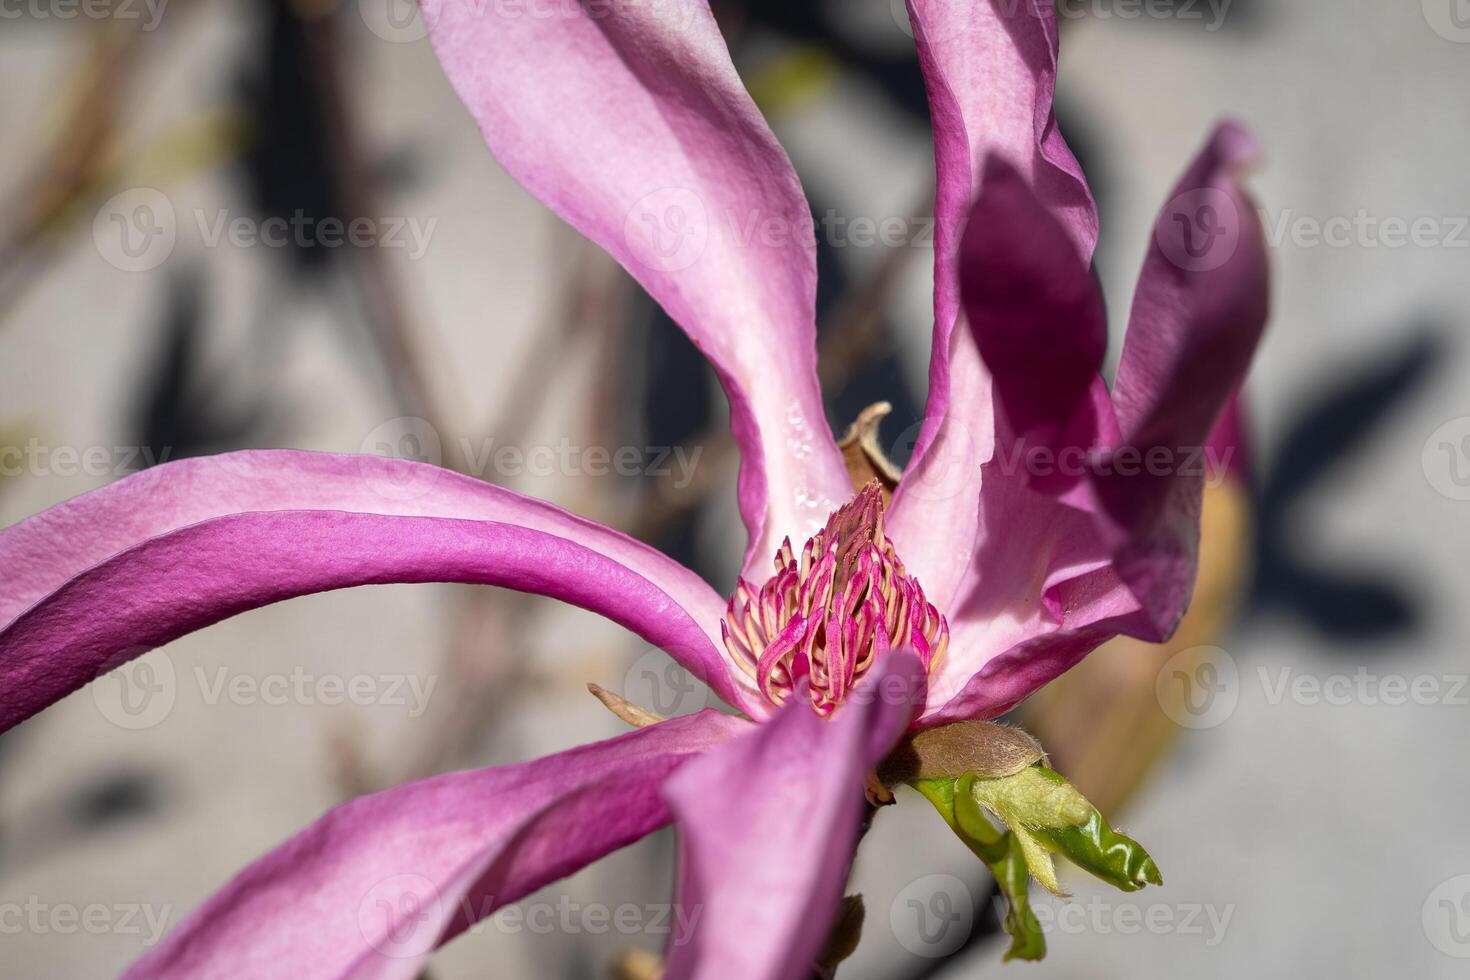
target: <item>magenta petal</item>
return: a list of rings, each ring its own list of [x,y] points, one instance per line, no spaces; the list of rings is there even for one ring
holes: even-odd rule
[[[959,272],[965,312],[993,384],[1003,454],[1059,451],[1069,446],[1092,449],[1097,427],[1091,399],[1107,344],[1106,318],[1101,293],[1085,259],[1060,221],[1038,200],[1030,184],[1003,158],[991,158],[963,240]],[[1026,476],[1021,460],[1012,456],[1007,464],[1023,471],[1008,475]]]
[[[334,809],[304,831],[246,868],[126,973],[128,978],[271,978],[285,975],[316,978],[414,978],[432,951],[480,919],[668,823],[672,814],[658,793],[663,780],[684,763],[750,728],[749,723],[708,710],[605,741],[518,765],[439,776],[364,797]]]
[[[669,944],[665,980],[725,980],[778,980],[810,977],[843,893],[864,808],[864,777],[885,755],[924,705],[926,677],[918,658],[904,650],[885,654],[829,721],[817,717],[800,688],[779,713],[751,733],[682,768],[663,790],[678,818],[681,838],[681,865],[678,904],[687,920],[698,916],[692,934]]]
[[[1065,672],[1116,633],[1116,626],[1099,624],[1093,627],[1044,633],[1024,640],[992,659],[957,692],[921,720],[924,728],[961,720],[997,718],[1018,705],[1033,693]]]
[[[1212,429],[1206,445],[1209,478],[1215,480],[1230,480],[1249,486],[1252,478],[1251,448],[1246,417],[1245,397],[1239,388],[1229,399]]]
[[[1110,557],[1090,515],[1057,499],[1087,475],[1086,462],[1095,443],[1114,440],[1111,403],[1098,372],[1106,344],[1106,325],[1100,292],[1071,234],[1037,197],[1033,188],[1005,159],[992,156],[965,234],[960,273],[967,324],[991,377],[997,413],[994,456],[983,465],[971,559],[945,610],[952,630],[948,655],[938,666],[932,685],[936,703],[959,692],[992,658],[1032,636],[1064,627],[1069,611],[1066,576],[1093,572]]]
[[[1109,634],[1123,632],[1156,642],[1171,634],[1190,599],[1195,570],[1202,482],[1213,467],[1239,467],[1239,428],[1233,404],[1220,411],[1239,384],[1264,324],[1267,302],[1266,249],[1253,206],[1238,184],[1238,172],[1255,148],[1245,131],[1227,124],[1180,183],[1156,230],[1154,246],[1145,267],[1118,376],[1116,413],[1099,383],[1079,363],[1060,373],[1076,415],[1040,403],[1024,403],[1027,391],[1004,392],[1008,378],[1027,376],[1025,347],[996,356],[993,335],[1027,319],[1024,311],[991,325],[975,291],[983,287],[978,268],[965,270],[966,299],[980,344],[991,364],[1004,416],[1032,420],[1009,426],[1046,446],[1102,447],[1076,481],[1078,467],[1056,468],[1052,479],[1037,479],[1023,456],[1003,439],[986,468],[975,557],[950,608],[951,652],[931,683],[934,707],[923,723],[1004,711],[1076,662]],[[1032,254],[1038,238],[1058,247],[1059,232],[1036,233],[1048,223],[1035,213],[1024,222],[1034,230],[1017,254]],[[987,227],[971,228],[965,244],[997,264],[1009,261],[1000,248],[984,249]],[[989,205],[990,179],[976,214],[1005,215]],[[1068,349],[1053,336],[1044,350]],[[1011,220],[1020,225],[1020,191]],[[1094,353],[1082,343],[1088,363]]]
[[[935,323],[925,420],[893,505],[888,528],[907,565],[925,585],[926,592],[943,609],[958,590],[973,547],[982,464],[994,450],[990,381],[970,331],[956,328],[960,316],[959,279],[956,271],[961,231],[987,158],[1002,158],[1027,181],[1044,208],[1058,219],[1073,240],[1084,267],[1089,265],[1097,237],[1097,213],[1081,170],[1058,130],[1052,106],[1057,66],[1057,34],[1054,7],[1048,0],[979,0],[963,3],[946,0],[907,0],[925,81],[935,135],[936,178]]]
[[[1147,640],[1167,638],[1186,609],[1194,581],[1204,469],[1199,456],[1230,395],[1241,383],[1263,330],[1269,308],[1269,273],[1266,243],[1255,206],[1240,184],[1241,172],[1258,151],[1253,137],[1236,123],[1222,123],[1173,192],[1156,225],[1154,240],[1139,280],[1114,387],[1114,398],[1124,443],[1144,459],[1157,452],[1177,465],[1125,474],[1115,465],[1095,480],[1095,493],[1116,549],[1115,565],[1144,608],[1130,631]]]
[[[158,467],[70,501],[0,532],[0,567],[7,568],[6,590],[0,597],[0,730],[7,729],[112,667],[172,639],[242,611],[298,595],[363,584],[446,581],[494,584],[561,598],[607,616],[666,650],[738,708],[746,706],[749,687],[730,670],[718,634],[724,604],[696,575],[651,548],[546,504],[436,468],[389,459],[291,452],[258,452],[188,460]]]
[[[556,3],[554,16],[540,16],[523,7],[472,0],[424,0],[423,9],[437,56],[499,162],[539,200],[618,259],[682,327],[717,368],[732,405],[732,430],[743,451],[739,503],[752,539],[747,564],[765,570],[784,535],[802,542],[852,493],[826,420],[815,373],[815,238],[808,204],[790,163],[743,87],[706,3]]]

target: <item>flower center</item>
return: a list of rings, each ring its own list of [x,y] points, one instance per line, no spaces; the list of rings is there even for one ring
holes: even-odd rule
[[[926,599],[917,581],[908,575],[883,530],[883,500],[880,485],[874,480],[831,516],[824,528],[806,542],[798,562],[788,537],[774,558],[775,574],[757,590],[742,577],[730,601],[721,632],[734,661],[753,678],[763,695],[775,705],[783,705],[801,679],[808,678],[813,709],[828,717],[881,653],[895,646],[912,648],[931,671],[941,659],[949,641],[948,623]]]

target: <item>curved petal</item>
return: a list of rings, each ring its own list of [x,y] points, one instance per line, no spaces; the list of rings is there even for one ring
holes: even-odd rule
[[[1230,397],[1211,431],[1206,447],[1209,479],[1219,482],[1234,482],[1248,489],[1253,479],[1253,464],[1247,419],[1246,399],[1242,388],[1238,388]]]
[[[994,451],[990,381],[970,331],[956,328],[961,314],[956,268],[961,231],[986,158],[1002,158],[1025,178],[1046,209],[1059,217],[1087,267],[1097,238],[1097,212],[1079,165],[1060,134],[1052,107],[1057,67],[1057,25],[1051,0],[977,0],[973,4],[940,0],[907,0],[930,104],[936,159],[935,319],[928,402],[914,453],[894,500],[889,530],[906,563],[925,584],[926,592],[946,603],[955,592],[971,553],[982,465]]]
[[[1119,371],[1116,414],[1090,365],[1099,350],[1101,322],[1088,320],[1088,306],[1068,311],[1057,297],[1086,296],[1090,281],[1077,262],[1051,261],[1052,279],[1042,279],[1031,260],[1066,252],[1065,239],[1037,204],[1028,215],[1026,188],[1007,176],[998,197],[989,174],[967,234],[962,281],[971,329],[993,372],[1003,419],[1001,443],[986,469],[976,553],[949,614],[951,653],[934,678],[935,706],[926,724],[976,711],[1002,711],[1075,663],[1110,633],[1123,632],[1155,643],[1167,637],[1187,608],[1195,574],[1201,492],[1211,461],[1210,426],[1241,379],[1266,319],[1266,251],[1253,208],[1236,181],[1253,145],[1241,129],[1226,125],[1179,184],[1160,222],[1135,302],[1135,320]],[[1219,217],[1218,236],[1198,240],[1220,251],[1190,254],[1178,216],[1210,224],[1202,208]],[[1058,404],[1039,400],[1033,387],[1058,352],[1081,351],[1073,365],[1064,358],[1041,390],[1061,393]],[[993,281],[1022,284],[1015,303],[1000,303]],[[1017,334],[1032,323],[1053,324],[1036,332],[1046,342],[1029,348]],[[992,244],[991,223],[1006,226],[1014,245]],[[1044,470],[1030,450],[1049,452]],[[1037,443],[1029,447],[1011,444],[1012,435]],[[1069,465],[1060,464],[1062,450],[1073,452]]]
[[[933,681],[937,693],[954,694],[995,656],[1035,634],[1059,628],[1063,582],[1072,575],[1092,573],[1107,561],[1107,553],[1089,515],[1057,499],[1087,476],[1086,462],[1094,446],[1113,438],[1114,424],[1108,394],[1098,372],[1106,345],[1106,325],[1100,290],[1068,231],[1037,197],[1030,183],[1003,158],[991,157],[963,239],[959,274],[967,327],[990,374],[997,413],[994,456],[984,464],[970,561],[945,610],[951,625],[951,643]]]
[[[1176,463],[1166,467],[1123,467],[1118,457],[1093,479],[1093,493],[1115,553],[1114,564],[1143,607],[1129,631],[1146,640],[1161,641],[1171,634],[1187,607],[1196,570],[1201,499],[1205,470],[1199,459],[1210,433],[1232,392],[1240,385],[1263,331],[1269,308],[1269,266],[1266,243],[1256,207],[1241,185],[1241,172],[1258,152],[1256,141],[1243,127],[1229,121],[1219,126],[1172,193],[1155,226],[1154,241],[1142,269],[1115,380],[1114,397],[1125,448],[1145,461],[1153,454]]]
[[[863,810],[865,777],[889,751],[924,705],[926,676],[919,659],[905,650],[888,653],[829,721],[818,718],[800,689],[777,715],[749,734],[682,768],[663,789],[679,821],[681,840],[679,906],[688,920],[698,911],[697,926],[685,942],[670,943],[665,980],[693,978],[759,980],[809,977],[826,939],[849,872]]]
[[[1092,448],[1099,428],[1093,397],[1107,344],[1107,325],[1101,292],[1082,254],[1060,219],[1038,199],[1030,183],[1003,158],[992,156],[964,234],[958,271],[964,310],[992,384],[998,419],[998,448],[1007,454],[1008,477],[1028,478],[1034,484],[1066,484],[1068,475],[1043,464],[1067,447]]]
[[[10,727],[128,658],[241,611],[297,595],[357,585],[393,582],[461,581],[494,584],[554,596],[606,615],[662,647],[738,708],[754,702],[739,671],[729,670],[718,630],[725,605],[697,576],[653,549],[552,506],[435,467],[378,457],[271,451],[232,454],[167,463],[65,503],[0,532],[0,565],[9,571],[0,605],[0,731]]]
[[[396,787],[340,806],[236,876],[124,975],[130,978],[268,978],[277,976],[411,978],[419,976],[429,953],[482,918],[668,823],[671,815],[658,790],[664,779],[681,765],[749,729],[750,723],[707,710],[615,738],[519,765],[445,775]]]
[[[1031,643],[1056,632],[1088,627],[1097,621],[1135,613],[1139,605],[1112,568],[1106,546],[1092,514],[1070,507],[1006,472],[995,461],[987,466],[977,553],[958,599],[946,612],[950,625],[950,645],[931,680],[930,710],[923,723],[952,716],[959,708],[945,703],[960,694],[979,676],[995,677],[992,663],[1017,650],[1037,650]],[[985,692],[988,704],[1006,703],[1012,692]]]
[[[718,370],[730,400],[732,430],[743,451],[739,501],[751,538],[746,567],[766,568],[784,536],[804,541],[852,491],[825,417],[815,371],[815,239],[809,207],[791,165],[740,82],[707,3],[556,4],[556,16],[540,16],[516,6],[467,0],[425,0],[423,7],[433,44],[447,75],[480,127],[492,154],[538,199],[614,256],[678,322]]]
[[[936,676],[931,679],[931,712],[920,721],[925,727],[968,718],[998,718],[1072,667],[1099,646],[1126,628],[1139,609],[1138,602],[1109,567],[1071,579],[1052,590],[1053,621],[1065,624],[1052,632],[1035,634],[1007,649],[1004,643],[990,645],[1004,651],[986,662],[975,676]],[[1203,559],[1188,614],[1171,641],[1176,650],[1218,635],[1222,619],[1238,596],[1245,534],[1242,530],[1243,489],[1248,483],[1250,461],[1239,392],[1231,398],[1209,438],[1211,488],[1206,490]],[[980,639],[976,620],[963,620],[966,628],[952,636],[952,646]]]
[[[1061,630],[1032,637],[1019,643],[987,662],[983,670],[969,679],[962,688],[921,721],[925,728],[961,720],[997,718],[1014,708],[1032,694],[1065,672],[1114,635],[1117,630],[1105,628],[1084,628],[1075,630]]]

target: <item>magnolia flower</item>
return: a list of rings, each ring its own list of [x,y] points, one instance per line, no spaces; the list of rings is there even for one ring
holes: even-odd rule
[[[524,764],[430,778],[346,803],[242,872],[134,967],[131,976],[416,976],[431,950],[499,908],[675,820],[680,832],[679,907],[689,913],[667,950],[665,977],[795,978],[810,973],[839,905],[869,792],[882,797],[895,747],[1003,713],[1116,633],[1160,640],[1176,625],[1191,595],[1203,468],[1183,465],[1244,373],[1266,316],[1266,262],[1253,210],[1236,180],[1253,144],[1238,126],[1222,125],[1173,191],[1142,270],[1112,392],[1097,375],[1106,340],[1103,307],[1089,266],[1098,228],[1092,197],[1051,113],[1058,47],[1050,3],[909,1],[933,114],[937,174],[934,329],[927,411],[911,460],[895,486],[855,486],[826,421],[814,368],[815,249],[806,201],[792,167],[739,81],[709,9],[702,3],[554,4],[552,17],[466,0],[428,0],[423,10],[439,60],[502,165],[554,211],[614,255],[687,332],[720,374],[742,458],[737,495],[749,537],[740,584],[727,600],[670,558],[613,530],[474,479],[406,461],[290,452],[249,452],[165,464],[57,506],[0,533],[0,725],[7,729],[135,654],[250,608],[321,590],[384,582],[480,582],[548,595],[600,613],[671,654],[734,709],[660,720],[607,696],[641,730]],[[1071,822],[1086,815],[1073,800],[1030,787]],[[945,812],[963,830],[970,795]],[[973,794],[1003,816],[1016,801]]]

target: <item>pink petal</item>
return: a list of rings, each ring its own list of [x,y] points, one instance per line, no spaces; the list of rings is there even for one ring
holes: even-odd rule
[[[982,359],[991,376],[1001,443],[1027,455],[1042,449],[1052,454],[1070,446],[1093,447],[1099,430],[1093,398],[1107,344],[1107,324],[1101,293],[1085,258],[1058,217],[1037,199],[1031,184],[1003,158],[992,157],[978,198],[970,214],[958,268],[964,308]],[[1013,471],[1004,474],[1047,482],[1040,467],[1027,467],[1018,459],[1007,462]]]
[[[927,725],[957,717],[1003,711],[1072,665],[1111,633],[1123,632],[1154,642],[1168,637],[1187,607],[1194,579],[1201,490],[1210,462],[1201,450],[1228,451],[1229,447],[1205,443],[1212,424],[1243,375],[1264,323],[1267,292],[1265,247],[1253,207],[1236,180],[1253,144],[1241,129],[1226,125],[1177,188],[1157,230],[1136,304],[1118,384],[1117,418],[1095,374],[1089,382],[1087,364],[1095,362],[1099,325],[1053,301],[1056,296],[1086,295],[1079,264],[1046,259],[1038,241],[1064,253],[1064,237],[1038,206],[1027,216],[1025,187],[1007,178],[1010,194],[997,200],[990,175],[966,237],[965,298],[972,328],[994,374],[1003,423],[996,458],[986,465],[975,557],[950,609],[951,652],[934,677]],[[1216,207],[1229,223],[1221,254],[1190,258],[1173,216],[1203,205]],[[1053,451],[1065,446],[1103,447],[1102,457],[1049,479],[1035,472],[1008,442],[1013,431]],[[1047,376],[1043,367],[1067,352],[1078,352],[1074,366],[1064,358],[1041,392],[1060,395],[1054,406],[1027,388]],[[1033,328],[1045,341],[1033,351],[1009,331],[1050,320],[1052,329]],[[1014,237],[1021,226],[1032,230],[1010,250],[992,243],[996,224]],[[1153,474],[1142,464],[1155,449],[1166,454],[1167,467]],[[1009,305],[995,282],[1023,284]],[[1230,416],[1211,440],[1233,438]]]
[[[915,451],[893,503],[888,530],[909,568],[922,581],[930,598],[944,608],[958,589],[971,553],[977,521],[974,504],[979,494],[981,465],[994,452],[990,381],[970,332],[956,327],[960,316],[959,283],[956,271],[961,230],[986,159],[993,155],[1005,160],[1025,178],[1046,209],[1060,218],[1086,267],[1097,239],[1097,217],[1082,171],[1058,130],[1052,106],[1057,64],[1057,32],[1053,5],[1046,0],[981,0],[967,4],[943,0],[908,0],[934,127],[936,164],[935,322],[928,403]]]
[[[668,823],[672,814],[658,793],[664,778],[688,761],[749,729],[749,723],[707,710],[525,764],[445,775],[397,787],[340,806],[236,876],[124,975],[130,978],[271,978],[280,976],[406,978],[419,976],[429,953],[477,921]]]
[[[1064,572],[1055,574],[1056,581],[1043,593],[1047,617],[1038,617],[1034,628],[1053,630],[1043,632],[1001,627],[978,617],[961,615],[957,626],[952,626],[951,649],[986,650],[986,636],[1028,636],[1008,649],[986,660],[978,673],[966,679],[962,671],[938,674],[931,679],[931,711],[920,721],[925,727],[968,718],[994,718],[1012,709],[1031,694],[1065,672],[1102,643],[1131,626],[1141,606],[1110,566],[1070,577]],[[1248,483],[1250,462],[1240,395],[1231,396],[1207,441],[1209,478]],[[1089,538],[1087,528],[1072,528],[1065,536]],[[1080,513],[1071,511],[1073,522]]]
[[[1114,386],[1114,400],[1125,443],[1145,455],[1158,448],[1181,463],[1163,473],[1122,474],[1115,470],[1095,480],[1095,495],[1115,550],[1115,566],[1144,608],[1130,631],[1147,640],[1162,640],[1172,633],[1188,604],[1196,566],[1203,467],[1184,465],[1187,455],[1201,450],[1232,392],[1240,385],[1263,331],[1269,308],[1269,266],[1266,245],[1255,205],[1240,184],[1241,172],[1257,153],[1256,141],[1242,126],[1228,122],[1220,126],[1174,190],[1156,225],[1154,240],[1140,276]]]
[[[1232,480],[1248,486],[1252,477],[1252,463],[1244,394],[1238,390],[1230,397],[1211,431],[1206,447],[1210,478]]]
[[[298,595],[363,584],[442,581],[494,584],[561,598],[607,616],[666,650],[738,708],[758,700],[730,669],[718,635],[724,604],[697,576],[653,549],[552,506],[438,468],[380,457],[255,451],[161,465],[53,508],[0,532],[0,564],[9,574],[0,601],[0,731],[12,726],[97,676],[148,649],[242,611]]]
[[[815,375],[815,239],[808,205],[791,165],[743,87],[706,3],[557,4],[557,16],[538,16],[521,7],[470,0],[425,0],[423,7],[433,44],[448,77],[479,124],[492,154],[538,199],[617,258],[682,327],[717,368],[732,405],[732,429],[743,453],[739,498],[751,539],[746,566],[765,570],[784,535],[804,541],[852,491],[827,424]]]
[[[1001,716],[1070,668],[1115,634],[1116,629],[1101,627],[1059,630],[1030,637],[989,660],[981,671],[965,682],[961,689],[923,718],[921,724],[928,727],[969,719],[991,719]]]
[[[885,756],[925,702],[925,671],[916,657],[904,650],[885,654],[829,721],[812,712],[805,690],[799,689],[778,714],[749,734],[688,765],[668,781],[663,790],[680,822],[681,866],[678,903],[688,917],[697,909],[698,923],[689,941],[670,943],[665,980],[740,978],[746,980],[810,977],[843,893],[863,813],[864,776]]]
[[[970,562],[946,611],[952,632],[948,655],[939,664],[933,683],[935,705],[959,692],[992,658],[1038,634],[1058,629],[1066,609],[1065,582],[1074,574],[1094,574],[1110,557],[1090,515],[1057,499],[1087,475],[1085,451],[1114,438],[1112,408],[1098,371],[1106,345],[1106,325],[1101,296],[1090,270],[1067,228],[1037,197],[1031,184],[1004,159],[992,156],[964,235],[959,273],[967,324],[991,377],[997,413],[995,455],[985,463]]]

